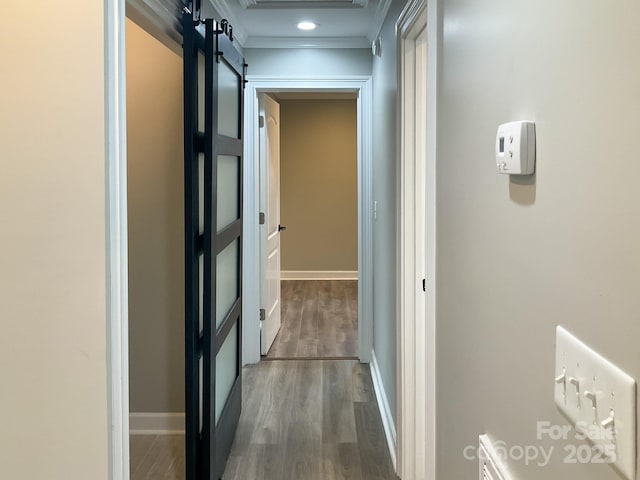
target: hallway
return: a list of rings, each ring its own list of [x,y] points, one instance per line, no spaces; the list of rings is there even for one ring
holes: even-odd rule
[[[243,411],[223,480],[396,480],[387,446],[368,367],[353,360],[291,360],[265,362],[243,369]],[[180,480],[184,478],[183,436],[133,436],[131,444],[131,480]]]

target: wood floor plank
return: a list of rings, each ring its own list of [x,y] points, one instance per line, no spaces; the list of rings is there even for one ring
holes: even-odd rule
[[[301,316],[300,330],[296,352],[296,356],[307,357],[318,356],[319,333],[318,314],[318,305],[317,282],[305,282],[304,289],[304,299]]]
[[[261,397],[257,395],[248,395],[247,392],[256,392],[267,391],[268,374],[252,365],[244,368],[242,376],[243,382],[242,409],[243,415],[241,415],[236,432],[235,441],[241,451],[247,449],[252,440],[257,423],[256,421],[263,403]]]
[[[353,405],[356,422],[357,434],[362,474],[368,480],[386,480],[392,478],[396,478],[394,473],[393,468],[389,455],[380,455],[380,453],[386,449],[386,441],[383,428],[382,423],[377,406],[374,402],[355,402]]]
[[[343,321],[341,327],[344,338],[343,351],[348,352],[354,352],[357,356],[358,348],[358,281],[344,282],[344,293],[345,297]]]
[[[247,393],[260,398],[259,409],[256,416],[245,415],[248,421],[254,422],[255,425],[251,439],[251,444],[281,444],[286,441],[288,416],[293,408],[295,380],[295,366],[290,368],[282,362],[264,362],[257,366],[263,373],[265,382],[261,390]]]
[[[285,445],[274,445],[261,444],[257,445],[250,445],[248,449],[243,452],[242,456],[232,455],[229,460],[223,476],[223,480],[268,480],[282,478],[284,466]]]
[[[160,479],[167,480],[180,479],[184,478],[185,466],[184,461],[185,455],[184,451],[185,447],[184,440],[184,436],[180,435],[159,435],[159,441],[157,444],[157,448],[160,454],[160,461],[156,463],[153,474],[149,479]]]
[[[242,478],[239,475],[242,473],[240,471],[244,464],[243,457],[237,456],[230,456],[227,462],[225,469],[223,473],[222,480],[226,480],[238,478]]]
[[[323,357],[335,357],[338,351],[337,336],[337,328],[339,321],[337,316],[338,312],[336,308],[334,294],[331,281],[316,281],[318,312],[318,356]]]
[[[281,298],[281,327],[268,354],[269,357],[295,357],[297,354],[298,340],[299,340],[304,300],[305,283],[300,281],[286,281],[282,284],[287,284]]]
[[[353,405],[353,384],[350,380],[352,368],[352,362],[328,361],[323,363],[322,422],[322,428],[323,443],[357,443],[357,438]]]
[[[292,373],[295,381],[294,386],[293,403],[288,414],[293,421],[298,421],[312,423],[322,423],[322,405],[323,401],[322,390],[322,378],[324,362],[318,361],[295,361],[291,364],[294,369]]]
[[[268,359],[285,358],[352,358],[358,356],[358,282],[347,280],[292,280],[283,282],[281,303],[282,307],[281,327],[267,356]]]
[[[322,445],[321,436],[321,424],[318,422],[292,421],[289,425],[286,450],[285,449],[283,479],[288,480],[323,480],[321,476],[322,472],[322,466],[321,449]]]
[[[353,366],[352,375],[353,396],[354,402],[376,402],[375,394],[369,366],[364,364],[357,363]]]
[[[157,435],[130,435],[130,470],[132,478],[134,480],[145,459],[148,454],[153,442],[157,440]]]
[[[359,450],[357,443],[333,443],[329,444],[323,444],[322,449],[322,474],[321,478],[324,480],[365,480],[362,475]]]
[[[156,435],[153,442],[149,448],[136,473],[136,480],[147,480],[151,478],[156,468],[156,464],[163,453],[157,448],[160,441],[160,436]]]
[[[184,460],[184,435],[148,435],[144,436],[132,435],[131,447],[131,480],[183,480],[185,475]],[[135,437],[149,437],[144,439]],[[141,447],[146,449],[144,451],[140,450]]]

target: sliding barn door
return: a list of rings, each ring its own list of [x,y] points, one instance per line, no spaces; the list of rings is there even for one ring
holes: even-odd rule
[[[185,298],[186,442],[186,480],[218,480],[222,475],[231,448],[241,409],[241,339],[242,321],[241,302],[242,216],[242,152],[244,60],[232,45],[231,29],[225,21],[201,20],[194,8],[187,8],[183,16],[184,81],[185,208],[186,292]]]

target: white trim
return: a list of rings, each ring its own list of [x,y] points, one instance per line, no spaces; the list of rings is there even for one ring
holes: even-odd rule
[[[358,280],[358,271],[281,271],[281,280]]]
[[[392,0],[380,0],[372,23],[368,32],[368,38],[370,42],[374,42],[379,36],[383,26],[386,17],[392,2]]]
[[[105,25],[105,135],[106,219],[106,279],[107,309],[106,314],[109,442],[109,480],[129,480],[129,436],[128,413],[129,398],[128,377],[128,302],[127,199],[126,138],[125,5],[124,0],[106,0],[104,5]]]
[[[378,406],[380,413],[391,458],[395,470],[397,473],[397,462],[396,458],[397,454],[396,448],[396,429],[394,419],[390,409],[388,401],[383,384],[378,362],[374,351],[371,352],[371,362],[370,367],[372,380]]]
[[[373,344],[373,241],[372,190],[373,186],[372,167],[372,83],[371,76],[303,77],[253,76],[249,75],[245,95],[244,189],[243,216],[244,220],[243,297],[243,309],[245,313],[243,325],[243,364],[257,363],[260,359],[259,311],[260,272],[259,251],[259,205],[257,192],[259,188],[258,145],[258,92],[357,92],[358,127],[358,236],[359,248],[358,255],[359,287],[358,291],[359,323],[359,358],[364,363],[370,363]]]
[[[359,275],[358,294],[359,329],[358,334],[360,362],[369,363],[373,349],[373,207],[373,132],[372,128],[373,114],[373,104],[372,81],[370,76],[359,91],[357,124],[358,134],[358,266]]]
[[[425,340],[425,383],[426,387],[425,398],[425,433],[426,447],[423,453],[426,469],[425,480],[435,480],[437,472],[436,467],[436,390],[437,386],[436,379],[436,339],[437,311],[436,307],[437,281],[436,257],[437,251],[437,211],[436,207],[437,197],[437,84],[439,66],[438,54],[440,42],[440,14],[438,1],[429,1],[427,7],[427,66],[426,119],[427,123],[426,140],[426,221],[426,274],[430,281],[426,303]]]
[[[398,116],[400,128],[398,140],[399,155],[398,176],[398,358],[398,472],[401,478],[436,479],[436,284],[436,148],[437,54],[439,30],[438,15],[438,1],[411,0],[401,14],[396,25],[398,52]],[[415,86],[415,38],[427,27],[426,131],[416,131],[414,121],[416,109]],[[423,161],[415,156],[417,138],[426,138],[426,154]],[[427,294],[422,294],[422,278],[427,278]]]
[[[130,413],[129,420],[131,435],[151,435],[174,434],[185,434],[185,413],[177,413],[155,412],[151,413],[143,412],[138,412],[134,413]]]

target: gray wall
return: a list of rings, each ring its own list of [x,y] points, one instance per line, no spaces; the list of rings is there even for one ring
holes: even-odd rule
[[[244,53],[248,69],[248,75],[277,75],[285,77],[290,76],[331,75],[371,75],[371,51],[367,49],[245,49]]]
[[[397,162],[396,139],[396,92],[397,88],[396,69],[397,56],[396,52],[395,23],[405,3],[405,0],[393,0],[381,33],[382,51],[381,57],[374,57],[373,66],[373,174],[374,178],[373,193],[374,199],[377,203],[377,218],[374,222],[374,349],[379,365],[385,391],[394,417],[396,416],[396,239],[396,168]]]
[[[184,410],[184,260],[182,78],[182,59],[131,21],[127,20],[127,123],[129,246],[129,306],[130,406],[132,412],[179,412]]]
[[[477,478],[477,463],[464,461],[462,451],[466,445],[477,445],[477,435],[486,432],[510,445],[551,445],[536,439],[536,421],[566,424],[553,401],[555,325],[562,324],[635,378],[640,379],[640,245],[640,202],[638,198],[640,171],[637,143],[640,106],[640,58],[636,48],[640,43],[640,3],[628,1],[581,0],[522,2],[505,0],[445,0],[438,114],[437,220],[438,224],[437,372],[438,480]],[[497,174],[493,155],[497,124],[520,119],[537,121],[537,173],[530,183]],[[511,460],[510,465],[517,479],[560,479],[611,480],[621,478],[607,465],[564,465],[563,443],[557,445],[550,465],[542,469]]]

